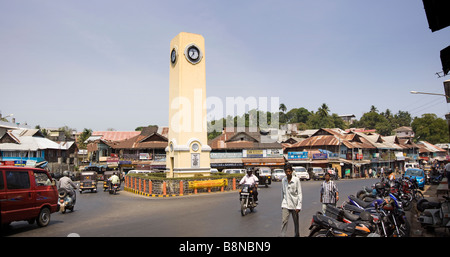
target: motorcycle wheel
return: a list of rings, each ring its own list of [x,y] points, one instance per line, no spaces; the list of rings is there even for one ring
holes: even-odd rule
[[[403,223],[399,225],[399,231],[401,233],[395,236],[399,237],[409,237],[410,235],[410,225],[408,221],[409,220],[404,219],[404,221]]]
[[[424,196],[422,192],[418,190],[417,189],[413,196],[413,200],[417,202],[421,200],[422,199],[424,199]]]
[[[241,215],[244,216],[246,215],[246,211],[247,207],[245,201],[246,203],[245,199],[242,199],[241,202]]]
[[[424,199],[419,200],[417,203],[416,207],[419,212],[424,212],[424,210],[425,210],[427,206],[428,200],[423,198]]]
[[[317,231],[310,235],[310,237],[327,237],[327,234],[328,232],[324,230],[321,230]]]

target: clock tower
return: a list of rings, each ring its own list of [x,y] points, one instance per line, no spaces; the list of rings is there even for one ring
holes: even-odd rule
[[[169,114],[169,122],[168,145],[166,149],[166,165],[170,170],[167,177],[191,177],[197,174],[208,176],[210,175],[210,153],[211,149],[207,144],[206,96],[205,53],[204,39],[201,35],[196,34],[181,32],[170,43]]]

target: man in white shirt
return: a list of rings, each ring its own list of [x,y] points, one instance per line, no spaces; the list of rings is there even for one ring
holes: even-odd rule
[[[293,215],[292,216],[294,223],[295,237],[299,237],[299,213],[302,207],[302,192],[300,180],[297,176],[292,176],[293,170],[291,165],[288,163],[285,167],[285,171],[286,177],[282,181],[282,201],[281,205],[282,209],[282,217],[281,236],[286,236],[287,226],[289,215]]]
[[[253,173],[253,169],[252,168],[248,168],[247,171],[247,175],[246,175],[240,180],[239,185],[246,184],[251,185],[249,186],[253,188],[253,192],[255,203],[256,204],[258,204],[258,195],[257,188],[259,180],[256,176],[251,173]]]

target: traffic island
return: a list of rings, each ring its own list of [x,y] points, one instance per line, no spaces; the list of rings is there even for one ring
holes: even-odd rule
[[[125,191],[149,197],[172,197],[198,194],[203,193],[222,192],[236,190],[237,177],[227,176],[228,177],[218,176],[203,177],[203,176],[188,178],[174,178],[170,179],[144,175],[140,176],[130,175],[125,176],[125,182],[124,189]]]

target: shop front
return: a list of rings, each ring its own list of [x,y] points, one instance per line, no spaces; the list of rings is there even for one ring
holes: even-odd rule
[[[242,161],[245,168],[250,167],[268,167],[272,169],[272,170],[277,168],[282,169],[284,168],[285,162],[285,161],[283,157],[280,157],[276,158],[243,158]]]

